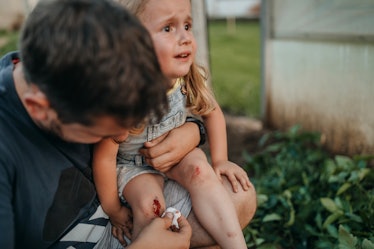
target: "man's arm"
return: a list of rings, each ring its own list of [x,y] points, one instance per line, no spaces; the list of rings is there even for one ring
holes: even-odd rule
[[[200,144],[201,138],[201,126],[194,122],[186,122],[185,124],[179,127],[174,129],[168,133],[152,141],[144,144],[144,148],[139,151],[146,157],[146,161],[156,169],[162,172],[166,172],[167,171],[176,164],[187,154]]]
[[[172,223],[173,216],[169,213],[167,213],[164,218],[157,218],[153,219],[151,223],[143,229],[135,241],[127,248],[129,249],[138,249],[149,248],[158,249],[189,248],[190,244],[191,232],[191,228],[187,221],[183,216],[178,219],[178,222],[180,229],[178,232],[173,232],[169,229]]]
[[[0,238],[0,248],[14,248],[14,232],[15,228],[13,211],[12,202],[12,191],[13,191],[11,183],[11,179],[9,179],[9,173],[5,167],[5,163],[0,158],[0,218],[0,229],[1,233]]]

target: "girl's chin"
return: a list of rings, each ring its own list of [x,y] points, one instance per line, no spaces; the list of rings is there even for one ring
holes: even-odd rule
[[[171,80],[175,80],[179,78],[181,78],[188,74],[188,71],[184,73],[180,73],[171,75],[167,75],[167,77]]]

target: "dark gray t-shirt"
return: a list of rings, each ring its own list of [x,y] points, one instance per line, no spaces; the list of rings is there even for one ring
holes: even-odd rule
[[[61,238],[74,224],[91,216],[95,211],[98,205],[95,189],[90,178],[91,172],[90,166],[91,154],[91,147],[87,145],[68,143],[39,129],[29,117],[20,100],[15,90],[12,72],[15,64],[19,58],[17,53],[9,53],[0,59],[0,232],[0,248],[6,249],[11,248],[48,248]],[[73,244],[77,249],[76,242],[68,242],[54,244],[53,248],[65,248]],[[105,225],[106,220],[100,221]]]

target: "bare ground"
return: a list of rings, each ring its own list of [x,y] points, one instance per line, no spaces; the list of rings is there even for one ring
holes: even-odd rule
[[[256,151],[258,141],[267,131],[260,120],[252,119],[247,117],[228,115],[230,114],[225,114],[227,132],[228,148],[229,160],[241,166],[245,166],[245,161],[243,157],[244,152],[252,153]],[[206,144],[202,147],[204,151],[208,151],[208,144]]]

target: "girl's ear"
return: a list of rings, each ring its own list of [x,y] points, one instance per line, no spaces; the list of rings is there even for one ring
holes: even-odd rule
[[[32,119],[41,121],[45,121],[48,117],[48,113],[50,109],[50,104],[47,98],[44,93],[38,90],[34,91],[32,91],[24,93],[24,98],[25,106],[28,112]]]

